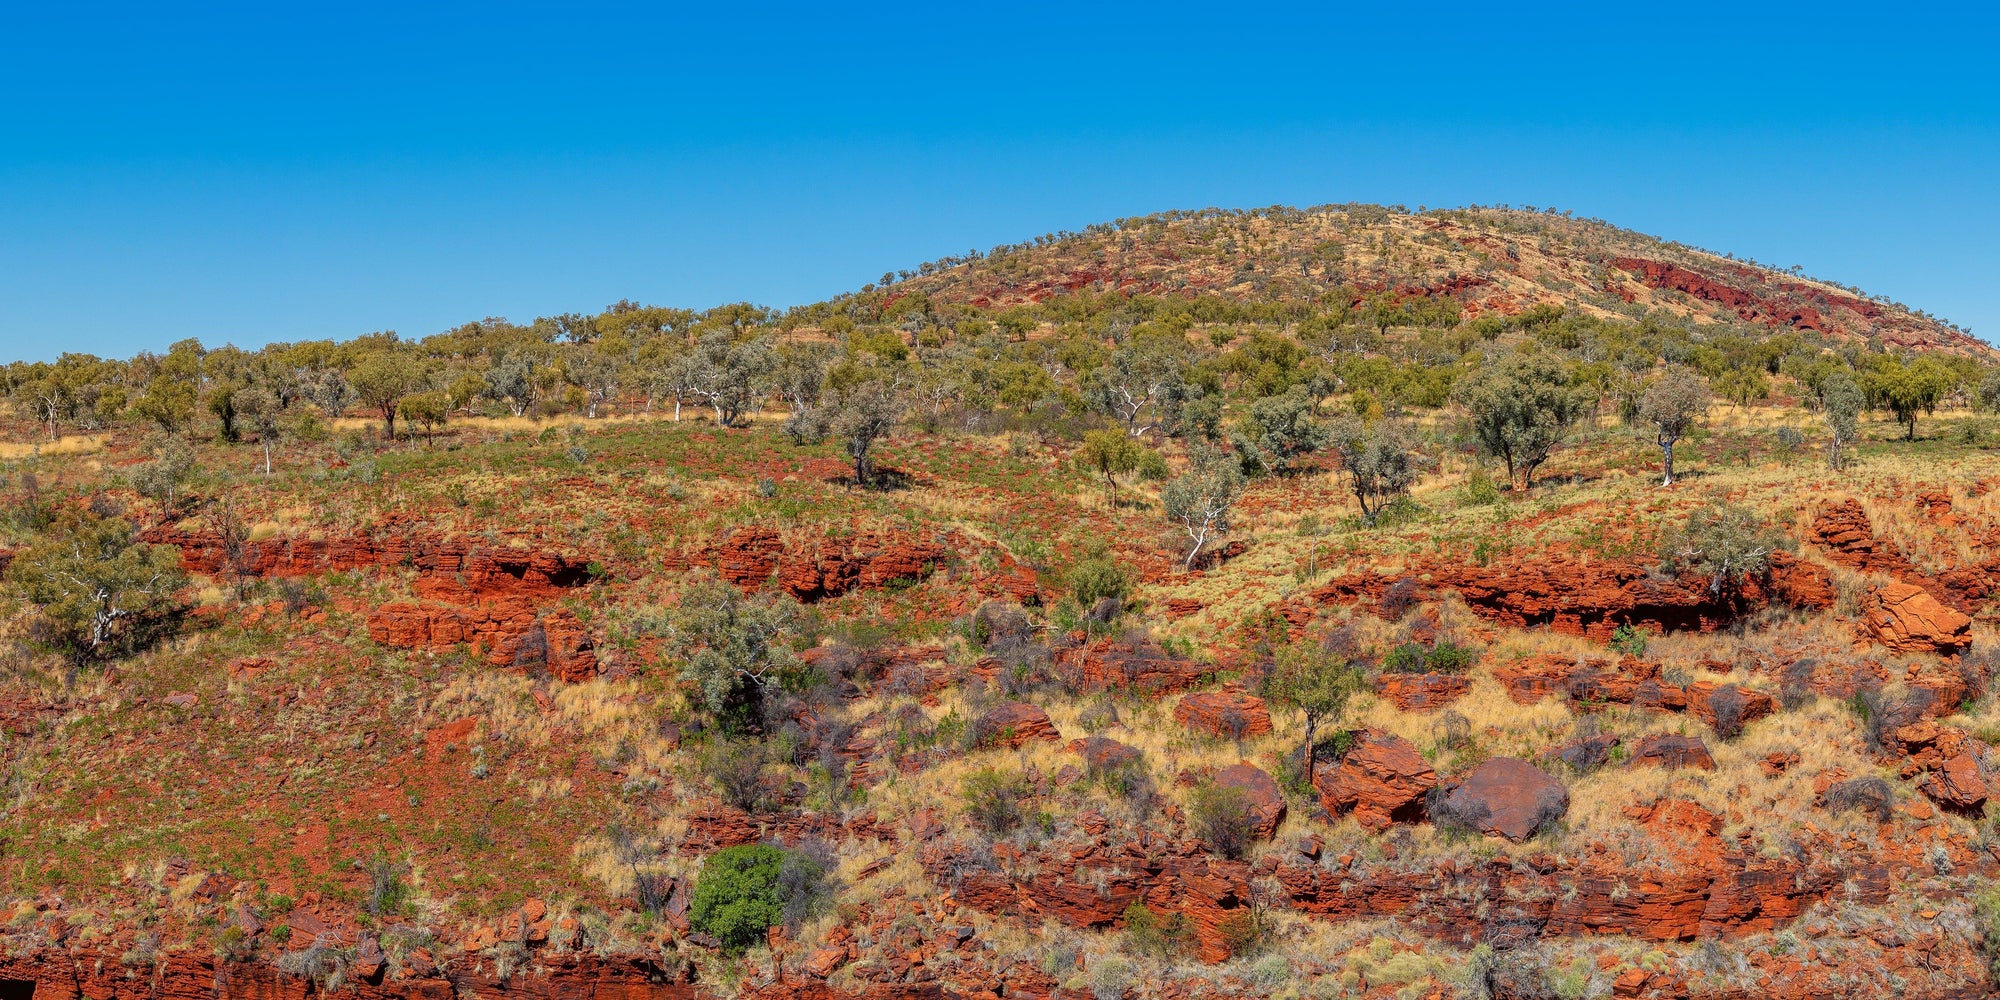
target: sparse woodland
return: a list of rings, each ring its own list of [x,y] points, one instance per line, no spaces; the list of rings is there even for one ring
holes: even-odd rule
[[[92,962],[92,996],[216,973],[322,992],[616,988],[747,996],[1378,997],[1988,995],[2000,946],[1994,624],[2000,588],[2000,355],[1948,323],[1837,285],[1537,209],[1332,207],[1147,216],[932,263],[809,307],[678,309],[621,302],[599,313],[243,349],[186,341],[125,360],[73,354],[4,369],[0,906],[9,907],[0,979],[33,978],[57,953]]]

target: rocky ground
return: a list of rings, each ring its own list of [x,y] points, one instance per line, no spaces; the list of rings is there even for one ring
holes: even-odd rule
[[[814,996],[898,997],[1269,996],[1971,997],[1989,995],[1987,888],[2000,863],[1986,804],[1995,791],[1992,600],[2000,581],[2000,467],[1985,448],[1936,438],[1906,447],[1881,423],[1857,472],[1836,476],[1775,446],[1755,420],[1688,445],[1689,481],[1661,490],[1610,428],[1558,460],[1532,494],[1475,495],[1466,465],[1444,468],[1418,491],[1424,516],[1394,527],[1363,527],[1330,476],[1259,480],[1227,549],[1197,570],[1181,570],[1147,486],[1111,500],[1059,440],[935,436],[890,442],[881,461],[906,477],[901,490],[852,490],[833,448],[792,448],[766,423],[738,432],[642,419],[532,436],[469,424],[434,449],[415,441],[372,451],[368,478],[331,445],[286,476],[233,475],[241,536],[198,503],[177,516],[119,484],[137,441],[39,463],[42,484],[98,484],[192,573],[190,619],[174,641],[112,667],[71,673],[20,646],[0,693],[8,787],[0,829],[6,981],[36,983],[35,996]],[[831,683],[790,708],[750,809],[734,803],[701,756],[714,746],[647,622],[702,574],[800,602],[819,637],[803,654]],[[692,880],[717,848],[761,842],[815,846],[834,860],[833,906],[739,956],[711,947],[687,920]],[[1654,536],[1717,493],[1771,514],[1793,543],[1739,592],[1657,570]],[[1306,642],[1370,663],[1368,686],[1322,734],[1318,766],[1305,773],[1298,714],[1261,696],[1272,649]],[[1068,567],[1105,551],[1134,581],[1116,608],[1071,606]],[[966,788],[987,768],[1011,780],[1019,822],[996,832],[970,820]],[[1248,804],[1242,845],[1219,844],[1199,823],[1201,797],[1219,787]],[[1385,669],[1390,650],[1466,649],[1447,669]]]

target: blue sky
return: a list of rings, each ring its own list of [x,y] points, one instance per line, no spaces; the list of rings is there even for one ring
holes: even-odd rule
[[[1990,341],[2000,329],[2000,104],[1994,16],[1975,8],[1697,5],[1365,5],[857,5],[703,5],[355,4],[332,5],[12,5],[0,11],[0,358],[47,358],[67,349],[122,356],[187,337],[246,345],[392,329],[420,337],[473,318],[594,310],[620,298],[697,307],[745,299],[780,306],[817,300],[935,257],[1157,209],[1336,202],[1550,204],[1648,232],[1848,282],[1962,323]]]

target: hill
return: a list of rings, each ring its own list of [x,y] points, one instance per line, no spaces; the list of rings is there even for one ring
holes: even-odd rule
[[[1652,311],[1701,323],[1820,333],[1835,342],[1872,339],[1891,347],[1992,357],[1992,347],[1940,319],[1852,288],[1654,238],[1604,223],[1551,212],[1489,208],[1449,209],[1411,213],[1369,204],[1296,209],[1178,212],[1135,218],[1000,248],[972,259],[948,259],[926,265],[894,285],[945,302],[990,307],[1039,302],[1054,294],[1084,290],[1172,296],[1220,295],[1243,301],[1320,301],[1334,295],[1450,300],[1470,319],[1485,315],[1513,316],[1537,306],[1555,305],[1600,318],[1636,319]]]
[[[1354,208],[1139,219],[941,265],[794,310],[646,306],[244,350],[185,341],[133,357],[7,367],[0,452],[0,999],[614,997],[620,1000],[1138,1000],[1142,998],[1989,997],[2000,926],[2000,749],[2000,373],[1980,346],[1897,306],[1543,212],[1408,213]],[[1740,283],[1661,292],[1694,271]]]

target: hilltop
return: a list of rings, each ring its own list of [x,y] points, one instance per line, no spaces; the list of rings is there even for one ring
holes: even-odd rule
[[[1945,321],[1853,288],[1647,236],[1606,223],[1548,211],[1480,207],[1411,212],[1371,204],[1239,211],[1209,210],[1152,215],[1042,237],[977,255],[931,262],[885,286],[955,304],[1003,308],[1079,291],[1190,297],[1216,295],[1246,302],[1320,302],[1344,293],[1358,306],[1365,296],[1386,294],[1398,300],[1441,300],[1457,304],[1465,317],[1514,316],[1538,306],[1558,306],[1593,317],[1635,319],[1654,313],[1708,324],[1818,333],[1834,341],[1874,339],[1890,347],[1993,356],[1991,347]]]

